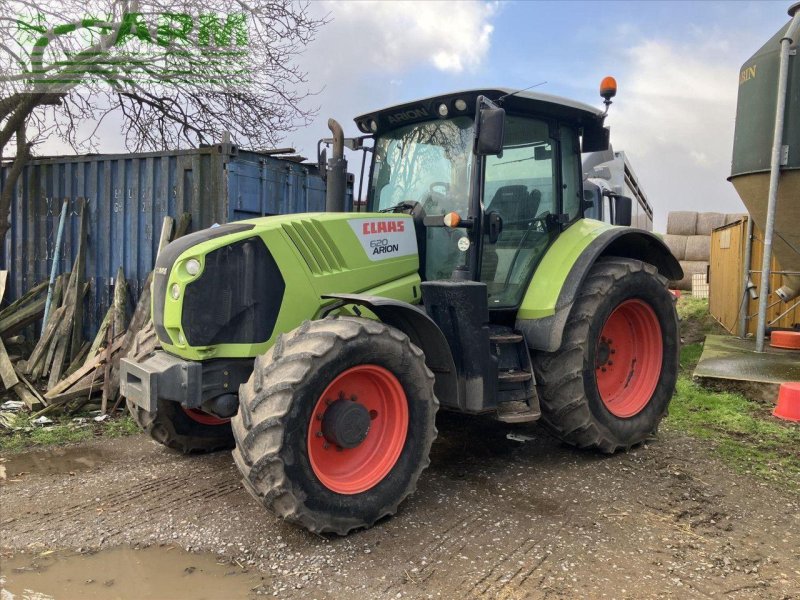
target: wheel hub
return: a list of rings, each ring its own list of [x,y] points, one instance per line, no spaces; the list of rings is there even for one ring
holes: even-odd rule
[[[612,340],[604,337],[602,337],[598,345],[596,357],[596,368],[601,368],[614,363],[610,361],[611,356],[615,351],[612,347]]]
[[[328,407],[323,416],[321,429],[325,439],[341,448],[350,449],[357,447],[367,438],[371,422],[370,414],[367,408],[356,401],[339,398]]]
[[[663,343],[660,323],[654,309],[646,302],[636,298],[623,301],[609,315],[603,327],[595,351],[595,377],[598,392],[603,403],[610,413],[619,418],[630,418],[642,411],[648,404],[659,382],[663,357]]]

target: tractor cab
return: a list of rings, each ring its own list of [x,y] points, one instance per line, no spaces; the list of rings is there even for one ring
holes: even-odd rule
[[[519,306],[534,270],[556,236],[583,216],[581,159],[581,139],[584,152],[605,149],[609,137],[603,126],[604,112],[583,104],[542,94],[501,89],[482,89],[444,95],[370,113],[355,119],[360,130],[374,134],[374,156],[369,178],[367,208],[368,212],[409,212],[415,216],[420,258],[420,276],[427,281],[456,279],[485,282],[490,310],[512,310]]]

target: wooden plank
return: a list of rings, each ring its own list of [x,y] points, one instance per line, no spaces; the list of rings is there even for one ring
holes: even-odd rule
[[[39,391],[24,375],[15,365],[15,370],[21,384],[25,385],[29,390],[37,399],[43,406],[48,404],[47,403]]]
[[[127,322],[127,282],[124,275],[123,268],[119,267],[115,281],[114,292],[114,297],[112,306],[113,310],[110,328],[111,332],[111,339],[115,339],[125,333]]]
[[[139,331],[144,328],[151,317],[151,288],[153,273],[152,271],[148,276],[142,289],[139,300],[135,309],[127,330],[125,334],[125,340],[121,352],[121,357],[127,356],[135,338]]]
[[[50,405],[38,414],[42,414],[53,408],[64,404],[79,397],[102,392],[102,380],[98,378],[98,372],[95,370],[88,374],[68,390],[57,395],[50,397],[45,396]]]
[[[47,387],[50,389],[58,383],[64,368],[64,363],[69,352],[69,341],[66,337],[59,336],[57,339],[57,344],[54,351],[52,363],[51,363]]]
[[[85,278],[86,246],[87,239],[88,207],[85,199],[80,199],[81,204],[78,246],[73,272],[75,278],[74,287],[75,299],[69,350],[67,354],[68,362],[74,361],[83,343],[83,285]]]
[[[105,364],[104,371],[103,388],[101,402],[101,414],[106,414],[108,406],[108,401],[112,393],[111,382],[111,355],[112,341],[113,337],[111,328],[108,329],[107,336],[107,340],[108,342],[104,359]]]
[[[44,396],[46,400],[54,397],[65,391],[75,384],[88,374],[95,370],[104,363],[106,356],[105,350],[91,359],[69,376],[48,389]],[[117,352],[123,343],[121,338],[109,345],[110,350],[110,354]]]
[[[191,221],[192,215],[188,212],[183,212],[180,216],[175,227],[175,232],[172,241],[173,241],[185,235],[189,230],[191,226]]]
[[[91,346],[87,355],[87,361],[91,360],[97,353],[106,338],[106,332],[108,329],[110,324],[113,311],[113,306],[108,309],[101,323],[95,338]]]
[[[32,375],[40,364],[45,356],[49,346],[54,337],[64,313],[65,307],[60,307],[52,311],[42,335],[28,359],[27,364],[26,373]],[[39,369],[40,374],[42,369]],[[34,376],[34,379],[39,378]]]
[[[72,293],[71,288],[74,280],[71,276],[70,282],[67,288],[68,292],[65,296],[65,313],[57,331],[58,340],[49,374],[48,385],[48,389],[54,387],[58,382],[62,374],[65,367],[65,363],[70,355],[71,347],[71,338],[74,327],[74,319],[77,312],[76,307],[82,305],[83,297],[88,289],[88,283],[82,285],[82,292],[76,295]]]
[[[162,250],[169,242],[172,237],[172,233],[174,222],[174,218],[167,216],[165,216],[162,224],[162,228],[159,241],[157,255],[158,256]]]
[[[40,297],[27,303],[16,310],[0,321],[0,334],[4,337],[12,336],[42,317],[44,312],[45,299],[44,294]]]
[[[4,385],[5,389],[11,389],[19,383],[19,379],[18,378],[1,339],[0,341],[0,379]]]
[[[30,374],[31,378],[35,381],[42,377],[46,377],[50,372],[52,365],[54,355],[59,343],[61,342],[61,337],[55,336],[50,344],[43,362],[39,363]]]
[[[129,325],[128,330],[134,333],[138,333],[150,319],[151,313],[151,297],[153,273],[152,270],[147,277]]]
[[[0,312],[0,322],[9,315],[13,314],[19,307],[28,303],[45,291],[48,283],[45,281],[36,285],[20,298],[8,306]]]
[[[54,288],[52,300],[51,311],[48,315],[48,322],[49,320],[50,314],[52,314],[53,309],[60,307],[63,295],[64,289],[64,284],[66,276],[62,274],[57,277]]]
[[[48,386],[48,390],[45,394],[45,398],[49,399],[57,395],[66,390],[85,376],[93,371],[98,367],[102,365],[105,359],[105,353],[101,353],[92,359],[79,368],[69,376],[51,386]]]
[[[90,343],[87,341],[85,341],[82,346],[77,357],[75,359],[69,366],[66,370],[64,374],[65,376],[69,376],[82,366],[82,365],[86,360],[87,355],[90,348]]]
[[[32,411],[42,409],[43,405],[37,396],[32,393],[22,382],[18,383],[12,388],[15,393],[28,407]]]
[[[8,274],[8,270],[0,270],[0,301],[1,303],[4,296]]]

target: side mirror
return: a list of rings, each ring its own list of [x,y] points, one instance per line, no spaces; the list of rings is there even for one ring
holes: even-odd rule
[[[505,110],[498,107],[482,107],[479,114],[478,133],[476,148],[476,154],[481,155],[498,155],[502,154],[504,139]]]
[[[614,225],[631,226],[632,222],[632,201],[630,197],[624,196],[616,196],[614,200]]]
[[[602,122],[597,122],[584,127],[582,139],[582,153],[604,151],[608,149],[610,145],[610,132],[608,128],[603,127]]]

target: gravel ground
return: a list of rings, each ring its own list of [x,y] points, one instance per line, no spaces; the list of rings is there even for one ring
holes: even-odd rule
[[[49,549],[99,549],[122,545],[174,544],[192,551],[211,551],[264,572],[266,593],[279,597],[316,598],[573,598],[660,598],[665,597],[800,598],[800,498],[733,471],[714,459],[705,444],[675,432],[663,432],[657,441],[625,454],[603,457],[565,447],[538,428],[512,428],[484,420],[445,415],[429,469],[422,477],[418,491],[394,518],[344,538],[316,536],[283,523],[264,511],[243,489],[229,452],[191,458],[174,454],[141,435],[113,440],[99,440],[48,456],[49,469],[41,469],[40,452],[5,457],[6,480],[0,484],[0,547],[6,556]],[[509,431],[531,439],[508,440]]]

